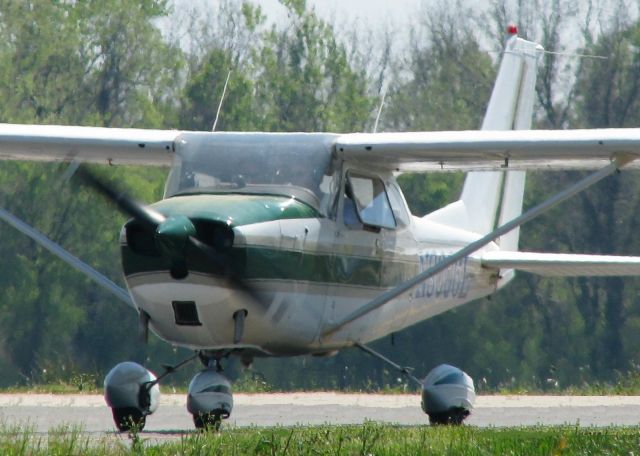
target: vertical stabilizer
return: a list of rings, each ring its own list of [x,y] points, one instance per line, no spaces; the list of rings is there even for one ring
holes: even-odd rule
[[[512,219],[521,213],[525,179],[525,173],[518,171],[498,172],[471,172],[467,174],[460,200],[426,216],[427,219],[475,232],[482,235],[487,234],[500,224]],[[538,58],[542,50],[540,46],[512,35],[507,41],[499,70],[482,126],[482,130],[530,129],[532,119]],[[509,250],[517,250],[519,231],[514,230],[501,238],[499,242],[502,249]]]

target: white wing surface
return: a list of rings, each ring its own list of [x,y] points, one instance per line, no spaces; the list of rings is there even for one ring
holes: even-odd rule
[[[587,130],[456,131],[403,133],[349,134],[338,136],[335,145],[338,157],[376,167],[398,171],[426,171],[454,169],[503,169],[506,165],[513,169],[565,169],[596,168],[606,165],[615,155],[624,155],[630,158],[640,157],[640,129],[595,129]],[[170,166],[178,137],[184,132],[176,130],[157,130],[41,125],[0,124],[0,160],[61,161],[71,158],[91,163]],[[631,167],[640,166],[632,162]]]
[[[161,166],[170,166],[173,154],[175,140],[182,132],[175,130],[155,130],[42,125],[0,124],[0,160],[53,161],[61,161],[73,159],[86,162],[109,164],[127,164]]]
[[[481,254],[481,264],[486,267],[504,269],[514,269],[528,272],[544,276],[563,277],[588,276],[631,276],[640,275],[640,257],[570,254],[521,252],[499,251],[494,251]]]
[[[640,156],[640,128],[623,129],[551,130],[481,131],[456,131],[405,133],[347,134],[339,136],[336,143],[336,153],[346,160],[401,172],[459,169],[499,169],[507,166],[514,169],[565,169],[598,168],[608,164],[615,155],[628,155],[632,158]],[[631,167],[638,166],[632,162]]]

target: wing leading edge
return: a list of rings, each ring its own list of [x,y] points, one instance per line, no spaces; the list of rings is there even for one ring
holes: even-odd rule
[[[503,169],[507,166],[514,169],[593,169],[603,167],[618,155],[640,156],[640,128],[621,129],[557,130],[471,131],[420,132],[410,133],[346,134],[339,137],[336,142],[336,154],[347,161],[366,163],[371,166],[402,172],[418,172],[453,169]],[[632,163],[631,168],[639,165]]]
[[[481,264],[485,267],[503,269],[514,269],[549,277],[603,276],[631,276],[640,275],[640,257],[573,254],[524,252],[516,251],[494,251],[481,254]]]
[[[419,172],[454,169],[503,169],[506,165],[513,169],[565,169],[596,168],[604,166],[619,154],[640,157],[640,128],[634,129],[550,130],[417,132],[411,133],[347,134],[339,136],[334,144],[337,157],[350,161],[361,162],[371,166],[403,172]],[[181,131],[46,125],[0,124],[0,160],[49,161],[63,161],[72,158],[87,162],[109,164],[130,164],[160,166],[169,166]],[[632,163],[630,167],[640,167],[639,163]]]
[[[156,130],[45,125],[0,124],[0,160],[49,161],[63,161],[73,159],[85,162],[108,164],[170,166],[175,148],[174,143],[182,132],[175,130]]]

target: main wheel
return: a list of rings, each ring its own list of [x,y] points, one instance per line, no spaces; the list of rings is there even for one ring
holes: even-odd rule
[[[467,418],[470,413],[468,410],[461,408],[455,408],[441,413],[433,413],[429,415],[429,421],[431,425],[461,425],[466,417]]]
[[[201,413],[193,415],[194,424],[197,429],[204,430],[210,429],[216,431],[220,429],[222,419],[220,413],[211,412],[209,413]]]
[[[139,431],[143,430],[146,423],[146,417],[138,408],[112,408],[113,418],[116,426],[120,432],[127,432],[133,430]]]

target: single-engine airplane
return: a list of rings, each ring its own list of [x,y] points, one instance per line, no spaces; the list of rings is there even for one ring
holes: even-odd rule
[[[0,125],[0,159],[70,161],[70,173],[103,194],[131,217],[119,234],[127,293],[2,209],[1,217],[101,284],[136,310],[143,331],[151,331],[172,345],[191,348],[206,366],[189,385],[187,405],[197,427],[216,426],[232,412],[231,386],[221,371],[222,359],[238,355],[245,363],[262,356],[327,355],[355,345],[393,366],[422,386],[422,406],[432,423],[460,423],[471,411],[475,397],[472,379],[462,371],[449,365],[438,366],[423,380],[369,348],[365,344],[463,304],[496,292],[514,277],[514,269],[550,276],[601,275],[640,275],[640,257],[518,252],[519,226],[640,158],[640,129],[618,129],[555,131],[531,130],[537,62],[543,48],[512,33],[508,38],[481,131],[352,134],[204,132],[97,128],[68,126]],[[146,417],[158,408],[158,382],[178,365],[157,377],[137,363],[119,363],[105,378],[105,396],[119,430],[144,425]],[[460,199],[421,218],[411,214],[394,176],[399,173],[435,171],[461,168],[468,171]],[[86,170],[80,162],[170,166],[163,199],[148,206],[139,205]],[[526,212],[522,211],[526,169],[588,168],[596,171]]]

